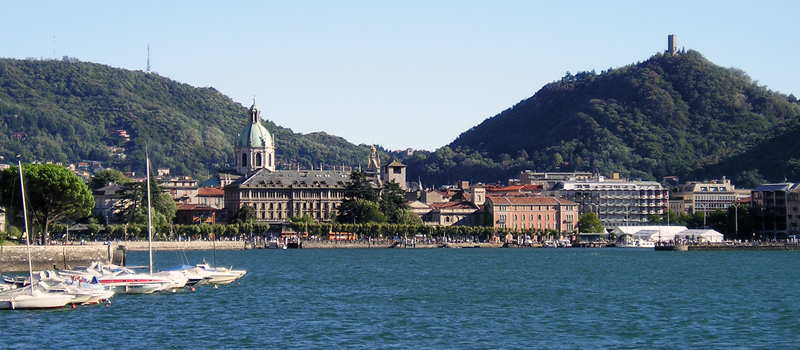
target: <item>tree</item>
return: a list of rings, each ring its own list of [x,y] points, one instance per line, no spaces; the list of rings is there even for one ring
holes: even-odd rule
[[[128,183],[122,199],[118,204],[121,209],[121,213],[124,222],[142,224],[147,224],[147,191],[145,193],[146,181]],[[150,185],[150,189],[152,221],[154,226],[161,226],[168,225],[175,218],[177,211],[177,206],[174,201],[168,193],[163,192],[159,182],[151,177]]]
[[[89,189],[95,190],[106,186],[109,184],[116,184],[123,185],[127,184],[131,182],[131,180],[118,170],[112,169],[103,169],[105,170],[96,171],[89,184]]]
[[[398,183],[393,180],[384,184],[384,188],[379,203],[380,210],[386,218],[389,223],[398,224],[400,223],[406,209],[410,209],[405,198],[405,192]]]
[[[593,212],[588,213],[584,214],[579,218],[578,225],[579,232],[584,233],[604,233],[605,230],[597,214]]]
[[[339,209],[339,214],[336,218],[342,223],[352,223],[356,224],[360,223],[377,222],[384,222],[386,219],[379,209],[379,203],[360,198],[355,199],[345,199]]]
[[[352,171],[350,177],[350,181],[347,185],[344,192],[344,198],[336,216],[337,221],[343,223],[363,223],[375,221],[380,222],[385,221],[385,217],[381,212],[379,208],[378,195],[371,183],[363,172],[357,171]]]
[[[231,223],[236,224],[246,223],[250,223],[254,221],[256,216],[255,208],[251,206],[247,205],[242,205],[242,207],[237,211],[232,220]]]
[[[365,173],[358,171],[352,171],[350,175],[350,181],[346,186],[344,194],[345,198],[353,199],[358,198],[364,199],[370,201],[378,201],[378,195]]]
[[[50,224],[71,219],[83,218],[89,215],[95,204],[94,199],[88,187],[80,178],[67,168],[53,164],[25,164],[23,168],[23,172],[29,217],[34,224],[42,233],[41,244],[47,244],[47,234]],[[21,213],[22,203],[18,167],[12,167],[3,171],[0,175],[0,202],[14,218]]]

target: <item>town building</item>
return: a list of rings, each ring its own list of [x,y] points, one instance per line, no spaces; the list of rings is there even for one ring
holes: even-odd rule
[[[763,239],[784,239],[800,235],[800,183],[778,183],[776,184],[764,184],[752,190],[751,195],[751,209],[754,213],[754,220],[753,224],[754,234]]]
[[[98,218],[102,218],[104,223],[109,224],[116,224],[119,220],[118,214],[123,210],[121,203],[123,201],[126,188],[118,184],[109,184],[92,192],[95,202],[95,206],[92,210],[92,215]]]
[[[484,223],[483,212],[484,204],[486,200],[486,189],[479,187],[469,188],[467,183],[467,188],[463,190],[459,200],[432,203],[428,205],[428,210],[420,215],[424,224],[435,226],[482,226]]]
[[[213,225],[217,223],[217,214],[221,211],[207,205],[199,204],[180,204],[177,208],[176,216],[174,220],[176,224],[182,224],[186,225],[197,224],[206,224]]]
[[[660,184],[653,181],[629,181],[616,179],[606,180],[603,176],[590,180],[569,180],[558,183],[549,194],[578,203],[580,216],[589,212],[596,213],[604,227],[608,228],[620,226],[639,226],[648,224],[651,215],[662,215],[666,213],[668,207],[669,191]]]
[[[196,180],[188,177],[175,177],[177,178],[164,179],[158,180],[163,191],[167,193],[175,200],[176,204],[190,204],[194,203],[194,200],[198,193],[198,185]]]
[[[552,197],[514,197],[503,196],[499,197],[487,197],[484,209],[487,217],[491,222],[491,226],[500,229],[508,229],[519,231],[532,229],[549,231],[553,230],[562,234],[570,234],[577,231],[578,211],[578,203],[560,198]]]
[[[224,214],[227,219],[233,218],[242,207],[249,206],[255,209],[255,219],[257,223],[277,224],[287,221],[290,217],[308,215],[317,221],[330,221],[344,198],[344,191],[350,179],[350,172],[333,170],[277,170],[274,157],[275,150],[274,139],[269,132],[261,123],[261,112],[254,102],[249,111],[250,121],[238,135],[235,146],[235,167],[240,177],[223,187],[224,197]],[[374,148],[369,160],[367,173],[376,190],[380,190],[382,179],[391,179],[405,186],[405,165],[392,163],[385,168],[392,172],[391,177],[381,173],[380,163]],[[395,168],[401,168],[398,172],[394,174]]]
[[[205,188],[198,188],[194,203],[201,205],[207,206],[219,210],[224,209],[224,190],[220,187],[207,187]]]
[[[519,179],[513,179],[509,181],[509,185],[538,185],[545,190],[550,190],[557,184],[564,181],[575,180],[588,180],[594,177],[593,173],[585,172],[534,172],[530,170],[525,171],[520,173]]]
[[[749,196],[750,190],[736,190],[735,186],[731,184],[730,179],[723,177],[722,179],[703,182],[691,182],[684,184],[678,186],[678,191],[670,194],[669,209],[673,212],[677,213],[694,214],[698,212],[702,212],[708,214],[717,210],[725,210],[732,205],[739,199]]]

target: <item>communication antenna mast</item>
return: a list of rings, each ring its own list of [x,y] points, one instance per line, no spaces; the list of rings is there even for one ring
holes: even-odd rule
[[[56,59],[56,37],[57,36],[53,35],[53,59]]]
[[[150,62],[150,47],[148,42],[147,47],[147,64],[146,73],[149,74],[151,73]]]

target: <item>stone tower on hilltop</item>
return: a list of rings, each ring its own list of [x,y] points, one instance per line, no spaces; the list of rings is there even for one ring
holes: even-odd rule
[[[675,34],[671,34],[669,35],[668,36],[668,48],[666,52],[667,53],[673,55],[677,53],[677,37]]]

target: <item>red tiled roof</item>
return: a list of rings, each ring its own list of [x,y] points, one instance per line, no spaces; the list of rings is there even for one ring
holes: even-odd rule
[[[504,204],[527,205],[577,205],[579,204],[565,199],[553,197],[533,197],[527,196],[523,197],[511,196],[504,196],[500,197],[490,197],[486,199],[493,201],[491,203],[498,204]]]
[[[210,197],[215,197],[219,196],[220,197],[224,196],[224,190],[218,187],[208,187],[206,188],[198,188],[198,192],[197,196]]]
[[[204,211],[217,210],[207,205],[199,204],[181,204],[177,206],[177,210],[180,211]]]
[[[456,202],[434,203],[429,206],[433,209],[474,209],[476,208],[471,202],[465,201],[460,202]]]

